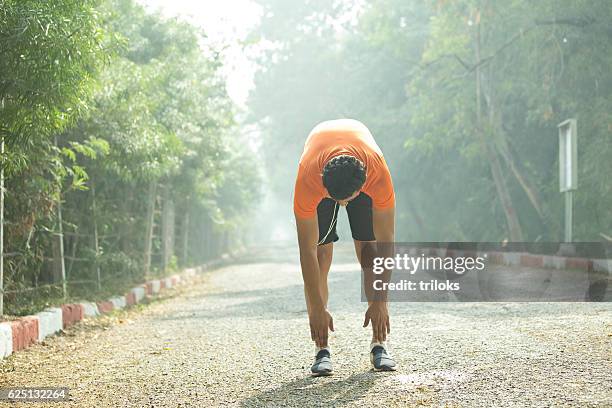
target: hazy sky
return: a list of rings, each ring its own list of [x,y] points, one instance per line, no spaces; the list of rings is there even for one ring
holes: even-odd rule
[[[262,11],[260,6],[250,0],[137,0],[151,10],[160,10],[165,16],[180,16],[193,24],[203,28],[211,41],[217,44],[226,44],[230,46],[224,52],[226,60],[226,73],[228,80],[228,93],[239,105],[243,106],[252,84],[252,77],[255,67],[247,58],[242,48],[237,42],[244,39],[248,33],[258,22]]]

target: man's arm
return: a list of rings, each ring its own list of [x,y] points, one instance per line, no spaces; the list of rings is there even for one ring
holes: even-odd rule
[[[296,216],[297,229],[300,260],[305,289],[311,307],[315,308],[317,307],[321,308],[324,307],[322,297],[320,291],[320,274],[317,255],[318,227],[318,220],[316,216],[312,218],[307,219]]]
[[[375,237],[377,242],[386,242],[390,243],[394,241],[394,223],[395,207],[384,209],[373,209],[373,228]]]
[[[394,223],[395,207],[385,209],[377,209],[373,208],[373,229],[377,244],[377,251],[376,256],[381,257],[393,257]],[[374,338],[379,341],[385,341],[387,336],[390,332],[390,325],[385,292],[380,295],[372,298],[377,300],[371,301],[365,316],[364,326],[365,328],[371,320],[373,329]],[[380,277],[384,282],[389,282],[391,271],[385,270]],[[373,282],[373,276],[365,282]]]
[[[320,290],[321,287],[319,265],[317,256],[318,230],[318,220],[317,216],[307,219],[296,216],[296,220],[300,260],[308,308],[311,333],[312,340],[316,342],[317,346],[322,347],[327,346],[328,334],[328,328],[333,331],[333,321],[326,309]]]

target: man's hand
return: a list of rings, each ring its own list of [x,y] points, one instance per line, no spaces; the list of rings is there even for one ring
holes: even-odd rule
[[[390,332],[390,324],[388,311],[386,302],[372,302],[366,311],[364,323],[363,327],[367,327],[371,320],[374,338],[379,342],[385,341],[387,336]]]
[[[325,308],[313,311],[309,317],[310,328],[311,332],[311,338],[315,343],[317,347],[327,347],[328,343],[328,329],[334,332],[333,322],[333,318]]]

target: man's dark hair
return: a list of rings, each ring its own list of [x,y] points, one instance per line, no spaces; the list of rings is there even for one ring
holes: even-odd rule
[[[340,155],[329,160],[323,168],[323,184],[333,199],[338,200],[342,200],[348,198],[362,187],[366,179],[366,170],[363,163],[355,157],[347,155]]]

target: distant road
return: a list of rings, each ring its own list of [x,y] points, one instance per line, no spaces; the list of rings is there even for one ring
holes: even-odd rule
[[[257,249],[241,263],[208,273],[201,281],[171,298],[122,314],[105,326],[106,318],[80,327],[0,362],[0,386],[66,386],[72,389],[73,402],[46,406],[102,407],[206,407],[210,406],[269,407],[291,406],[382,407],[428,406],[471,407],[547,406],[612,407],[612,303],[395,303],[391,305],[392,349],[401,367],[396,373],[371,373],[367,351],[371,331],[361,328],[365,307],[360,301],[360,275],[350,245],[339,249],[330,274],[330,308],[337,329],[331,340],[336,375],[312,379],[308,370],[314,353],[309,338],[300,271],[294,246]],[[44,405],[22,404],[27,407]]]

